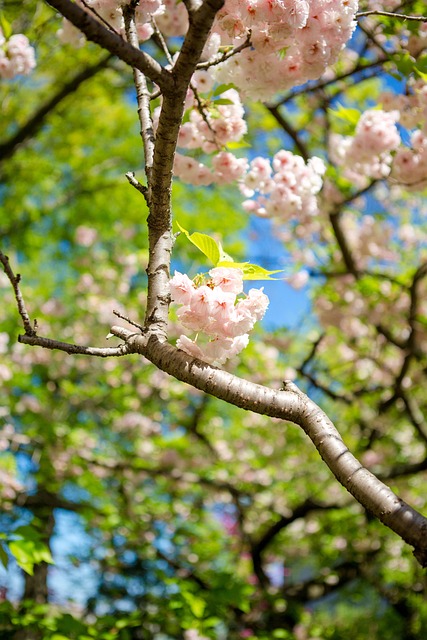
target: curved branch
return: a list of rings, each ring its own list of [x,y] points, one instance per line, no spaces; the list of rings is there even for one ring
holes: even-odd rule
[[[263,552],[266,548],[282,530],[298,519],[303,518],[313,511],[323,510],[329,510],[341,508],[341,505],[335,504],[324,504],[308,497],[304,502],[294,508],[290,515],[284,516],[283,514],[275,523],[270,526],[252,547],[251,553],[254,570],[261,584],[265,584],[269,581],[262,567],[262,556]]]
[[[334,425],[323,411],[291,382],[286,381],[282,390],[277,391],[245,380],[190,357],[166,342],[162,342],[155,336],[136,335],[121,327],[113,327],[110,332],[126,341],[130,351],[142,354],[160,369],[172,375],[177,379],[238,407],[261,414],[293,422],[301,427],[316,447],[322,458],[337,479],[356,499],[360,504],[414,548],[414,555],[423,567],[427,567],[427,519],[394,494],[390,489],[371,473],[351,454]]]
[[[165,69],[155,60],[151,56],[127,43],[123,38],[107,28],[83,9],[69,0],[46,0],[47,3],[58,11],[64,17],[68,20],[84,34],[88,40],[94,42],[118,57],[131,66],[138,69],[159,86],[162,91],[173,91],[173,81],[170,72]]]

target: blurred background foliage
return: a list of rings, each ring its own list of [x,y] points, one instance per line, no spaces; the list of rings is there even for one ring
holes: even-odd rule
[[[0,459],[2,558],[8,569],[0,567],[0,638],[33,640],[120,640],[222,638],[325,640],[422,640],[427,626],[426,579],[407,546],[373,519],[337,484],[299,428],[230,407],[172,379],[142,358],[92,359],[18,345],[19,320],[9,282],[0,275],[2,302],[0,337]],[[143,197],[126,182],[125,173],[132,170],[143,182],[142,155],[130,69],[89,43],[77,49],[58,43],[59,19],[43,2],[3,2],[3,13],[17,32],[24,32],[36,48],[37,70],[32,76],[1,83],[2,123],[0,145],[0,241],[21,281],[28,308],[45,337],[103,347],[116,310],[138,323],[144,315],[147,254],[146,209]],[[399,303],[409,295],[420,253],[395,245],[402,258],[388,272],[389,280],[367,274],[351,285],[352,294],[363,298],[366,336],[350,345],[338,324],[319,322],[316,302],[320,297],[344,315],[354,313],[330,269],[341,265],[333,237],[316,248],[322,259],[299,309],[292,308],[290,289],[280,281],[268,294],[277,296],[269,331],[262,327],[231,370],[254,381],[277,388],[290,376],[333,418],[350,449],[416,508],[425,509],[426,436],[421,416],[425,403],[426,352],[412,359],[410,397],[395,393],[397,373],[388,371],[387,353],[402,352],[399,344],[381,343],[368,315],[380,305],[392,331],[408,325],[407,308]],[[226,250],[239,261],[255,250],[258,262],[269,268],[281,268],[288,258],[269,253],[271,227],[250,224],[233,187],[192,189],[177,183],[174,188],[174,216],[185,227],[221,238]],[[310,152],[327,156],[325,143],[329,129],[343,126],[332,115],[338,84],[293,98],[285,114]],[[247,107],[253,155],[294,147],[295,142],[262,104]],[[422,226],[417,197],[374,199],[348,202],[360,216],[375,209],[395,227],[410,218]],[[361,109],[379,89],[382,80],[361,77],[348,89],[347,80],[338,85],[349,103]],[[207,269],[195,247],[178,238],[174,266],[193,275]],[[68,86],[72,87],[18,145],[12,142],[44,104]],[[371,44],[366,40],[363,56],[372,62]],[[75,87],[72,83],[85,69],[89,76]],[[407,12],[420,10],[420,3],[407,3]],[[172,313],[171,336],[179,335]],[[346,343],[355,357],[344,357]],[[340,185],[351,195],[353,185]]]

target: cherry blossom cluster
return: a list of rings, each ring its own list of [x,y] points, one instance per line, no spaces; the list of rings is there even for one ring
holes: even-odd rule
[[[185,335],[181,335],[177,342],[177,346],[188,354],[210,364],[217,366],[224,364],[226,360],[236,355],[247,346],[249,339],[248,333],[252,330],[256,322],[262,319],[270,301],[261,289],[250,289],[247,295],[236,299],[243,291],[243,274],[242,269],[218,267],[209,271],[210,280],[198,286],[185,274],[176,272],[170,282],[172,300],[181,306],[177,313],[180,322],[185,328],[198,333],[193,341]]]
[[[275,93],[319,77],[329,65],[335,62],[340,52],[351,36],[356,24],[354,18],[358,4],[356,0],[282,0],[273,2],[269,0],[226,0],[215,21],[211,36],[211,45],[215,42],[215,50],[211,51],[210,58],[218,53],[221,47],[233,46],[237,47],[250,40],[250,46],[217,67],[215,72],[218,82],[234,83],[246,96],[264,100]],[[139,37],[143,41],[151,37],[156,29],[167,36],[183,36],[188,28],[188,17],[185,4],[176,0],[146,0],[136,6],[135,17]],[[109,24],[115,30],[123,33],[123,8],[130,0],[87,0],[84,5],[76,0],[81,5]],[[59,36],[64,41],[79,42],[80,34],[65,22]]]
[[[267,0],[226,0],[224,7],[218,13],[214,28],[221,36],[221,44],[239,46],[250,36],[251,47],[243,50],[238,56],[231,58],[220,66],[217,77],[222,82],[232,82],[247,96],[264,100],[275,93],[298,85],[321,76],[327,66],[334,63],[345,44],[350,38],[355,27],[354,17],[358,6],[357,0],[285,0],[274,2]]]
[[[28,38],[22,34],[15,34],[6,39],[0,27],[0,77],[6,79],[10,79],[20,74],[27,75],[35,68],[36,64],[34,48],[30,44]]]
[[[379,97],[385,110],[397,109],[400,114],[400,122],[403,126],[412,131],[410,135],[410,146],[401,145],[397,150],[393,160],[391,175],[392,180],[410,190],[420,190],[426,187],[427,181],[427,83],[423,80],[417,80],[409,83],[407,95],[396,95],[386,91]]]
[[[344,168],[345,176],[361,187],[365,185],[368,179],[378,179],[389,178],[390,182],[414,191],[424,189],[427,184],[427,83],[418,80],[413,86],[413,92],[405,96],[396,96],[387,92],[382,94],[381,98],[384,110],[369,110],[361,115],[354,136],[344,136],[333,134],[330,140],[330,159],[337,165]],[[396,125],[397,121],[408,129],[413,129],[409,136],[409,145],[404,143]]]
[[[306,164],[303,158],[286,150],[281,150],[274,155],[272,163],[267,159],[260,157],[253,159],[241,185],[242,193],[249,198],[242,204],[246,210],[259,216],[272,218],[280,222],[284,222],[293,218],[312,217],[318,213],[318,208],[316,195],[322,187],[322,176],[326,169],[322,160],[317,157],[310,158]]]
[[[376,263],[395,262],[398,260],[398,254],[392,249],[393,231],[393,226],[385,224],[382,220],[376,219],[372,216],[366,215],[361,218],[347,210],[341,217],[341,225],[353,254],[357,256],[357,259],[359,268],[368,268],[374,259]]]
[[[404,94],[395,94],[391,92],[384,92],[380,95],[379,100],[384,110],[389,111],[398,110],[400,113],[400,124],[408,129],[413,129],[420,127],[426,135],[427,133],[427,83],[423,80],[420,79],[408,82],[407,92]]]
[[[427,185],[427,137],[421,130],[415,130],[411,135],[410,139],[411,147],[401,146],[397,151],[394,158],[392,168],[391,178],[399,184],[409,190],[423,190]]]
[[[186,103],[188,119],[181,127],[178,142],[178,148],[213,154],[211,168],[197,159],[177,153],[175,158],[174,173],[184,182],[196,185],[207,185],[212,183],[223,184],[232,182],[242,178],[247,168],[248,164],[246,159],[238,159],[232,153],[223,150],[226,145],[233,142],[239,142],[247,131],[247,127],[244,117],[244,111],[238,92],[234,89],[225,90],[217,96],[209,98],[209,93],[213,89],[214,79],[208,71],[196,71],[190,85],[194,88],[189,90]],[[203,94],[203,106],[199,107],[194,92],[195,90],[199,98]],[[155,114],[155,121],[158,113],[158,109]]]
[[[393,157],[391,152],[396,150],[401,142],[400,134],[396,126],[399,116],[399,111],[368,110],[362,114],[357,124],[354,136],[342,136],[337,134],[331,135],[330,148],[330,157],[334,163],[347,169],[346,174],[348,178],[358,180],[358,176],[380,179],[386,177],[390,174]]]

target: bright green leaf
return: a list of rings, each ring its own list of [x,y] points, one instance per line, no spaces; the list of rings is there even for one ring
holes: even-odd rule
[[[358,109],[352,108],[347,108],[340,104],[338,104],[337,108],[330,111],[331,115],[336,117],[349,123],[350,124],[355,126],[358,122],[361,114]]]
[[[279,273],[283,273],[283,270],[275,270],[271,271],[267,270],[260,266],[248,263],[238,263],[226,261],[222,261],[217,264],[218,267],[235,268],[240,268],[243,272],[243,280],[275,280],[275,278],[269,277],[273,274]]]
[[[212,95],[215,96],[217,96],[232,88],[234,88],[234,85],[231,83],[227,83],[229,84],[220,84],[214,91]]]
[[[0,12],[0,26],[3,32],[5,39],[7,39],[11,36],[13,32],[11,23],[7,20],[3,12]]]
[[[0,544],[0,562],[4,567],[6,569],[8,568],[8,564],[9,558],[7,553],[2,544]]]
[[[214,105],[232,105],[235,103],[231,100],[226,98],[221,98],[216,100],[215,101]]]
[[[197,618],[202,618],[206,607],[206,604],[204,600],[185,590],[182,594],[190,609],[193,615]]]
[[[197,232],[191,234],[182,227],[177,222],[177,226],[179,227],[180,231],[184,233],[193,245],[194,245],[216,266],[221,257],[221,252],[219,247],[215,240],[208,235]]]

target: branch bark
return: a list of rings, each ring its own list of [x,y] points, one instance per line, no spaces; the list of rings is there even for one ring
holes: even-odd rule
[[[107,28],[83,9],[69,0],[46,0],[46,2],[68,20],[84,34],[88,40],[96,43],[128,64],[132,67],[138,69],[159,86],[162,91],[166,92],[168,91],[173,92],[173,81],[170,72],[165,69],[154,59],[151,56],[127,43],[123,38]]]
[[[165,341],[167,336],[168,314],[170,300],[169,289],[169,268],[173,243],[171,212],[171,190],[174,158],[179,130],[184,112],[184,102],[191,78],[199,61],[217,11],[223,6],[224,0],[206,0],[191,15],[190,25],[182,47],[172,71],[174,86],[174,92],[163,92],[163,101],[156,136],[151,181],[149,188],[151,193],[150,212],[148,219],[149,243],[149,261],[147,269],[148,281],[147,305],[144,325]]]

